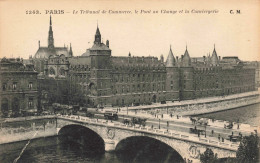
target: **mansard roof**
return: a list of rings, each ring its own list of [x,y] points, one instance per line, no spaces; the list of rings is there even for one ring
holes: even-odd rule
[[[93,44],[93,46],[88,50],[104,50],[111,51],[105,44],[101,43],[102,44]]]

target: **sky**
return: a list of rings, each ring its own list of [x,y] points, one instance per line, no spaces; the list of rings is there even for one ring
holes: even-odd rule
[[[71,43],[74,54],[74,56],[79,56],[92,46],[94,40],[94,36],[97,26],[97,21],[104,42],[109,39],[112,52],[112,56],[127,56],[130,51],[133,56],[151,56],[160,57],[162,54],[166,60],[171,45],[174,56],[184,55],[186,44],[191,57],[201,57],[212,52],[215,45],[218,56],[238,56],[241,60],[248,61],[260,60],[260,0],[242,1],[243,0],[234,1],[205,1],[203,0],[194,2],[187,0],[166,1],[156,0],[149,1],[145,0],[141,1],[99,0],[98,1],[78,0],[73,1],[69,0],[46,1],[32,0],[0,0],[0,57],[14,57],[29,58],[29,55],[34,55],[38,49],[38,40],[42,46],[47,46],[50,13],[45,11],[54,10],[64,10],[64,14],[52,14],[53,25],[54,43],[56,47],[62,47]],[[80,12],[80,10],[88,11],[96,11],[100,10],[100,14],[73,14],[73,10]],[[191,13],[192,10],[213,10],[218,13]],[[131,11],[131,14],[109,14],[108,10],[117,11]],[[161,10],[176,11],[176,14],[169,14],[161,13]],[[25,14],[37,9],[41,14]],[[158,13],[140,13],[141,10],[150,11],[158,11]],[[181,13],[186,10],[191,11],[188,13]],[[240,10],[240,14],[235,13],[237,9]],[[235,14],[230,14],[230,10],[233,10]],[[103,10],[108,12],[103,14]],[[137,9],[138,14],[134,13]]]

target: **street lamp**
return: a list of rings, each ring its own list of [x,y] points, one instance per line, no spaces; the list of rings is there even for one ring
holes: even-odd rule
[[[207,124],[205,124],[205,139],[206,137],[206,128]]]
[[[159,120],[159,130],[160,128],[160,118]]]

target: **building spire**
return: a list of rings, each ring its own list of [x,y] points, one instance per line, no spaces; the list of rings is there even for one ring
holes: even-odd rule
[[[51,14],[50,16],[50,22],[49,29],[48,42],[48,47],[49,49],[53,49],[54,47],[54,41],[52,27],[52,23]]]
[[[51,16],[50,14],[50,27],[52,25],[52,21]]]
[[[94,44],[101,44],[101,36],[100,31],[97,23],[97,27],[96,31]]]
[[[70,44],[69,56],[72,57],[73,55],[73,53],[71,43]]]

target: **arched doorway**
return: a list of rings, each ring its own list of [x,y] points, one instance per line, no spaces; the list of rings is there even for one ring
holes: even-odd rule
[[[1,101],[2,105],[1,103],[1,110],[3,117],[7,117],[8,115],[8,108],[9,110],[8,105],[8,99],[7,98],[3,98]]]
[[[153,103],[156,103],[156,95],[153,95],[152,99]]]
[[[12,105],[12,115],[14,116],[18,116],[20,111],[19,100],[18,98],[13,98]]]
[[[151,137],[145,136],[132,136],[124,139],[119,142],[116,147],[115,151],[118,158],[121,162],[133,162],[182,162],[184,161],[181,155],[169,145],[161,141]]]

